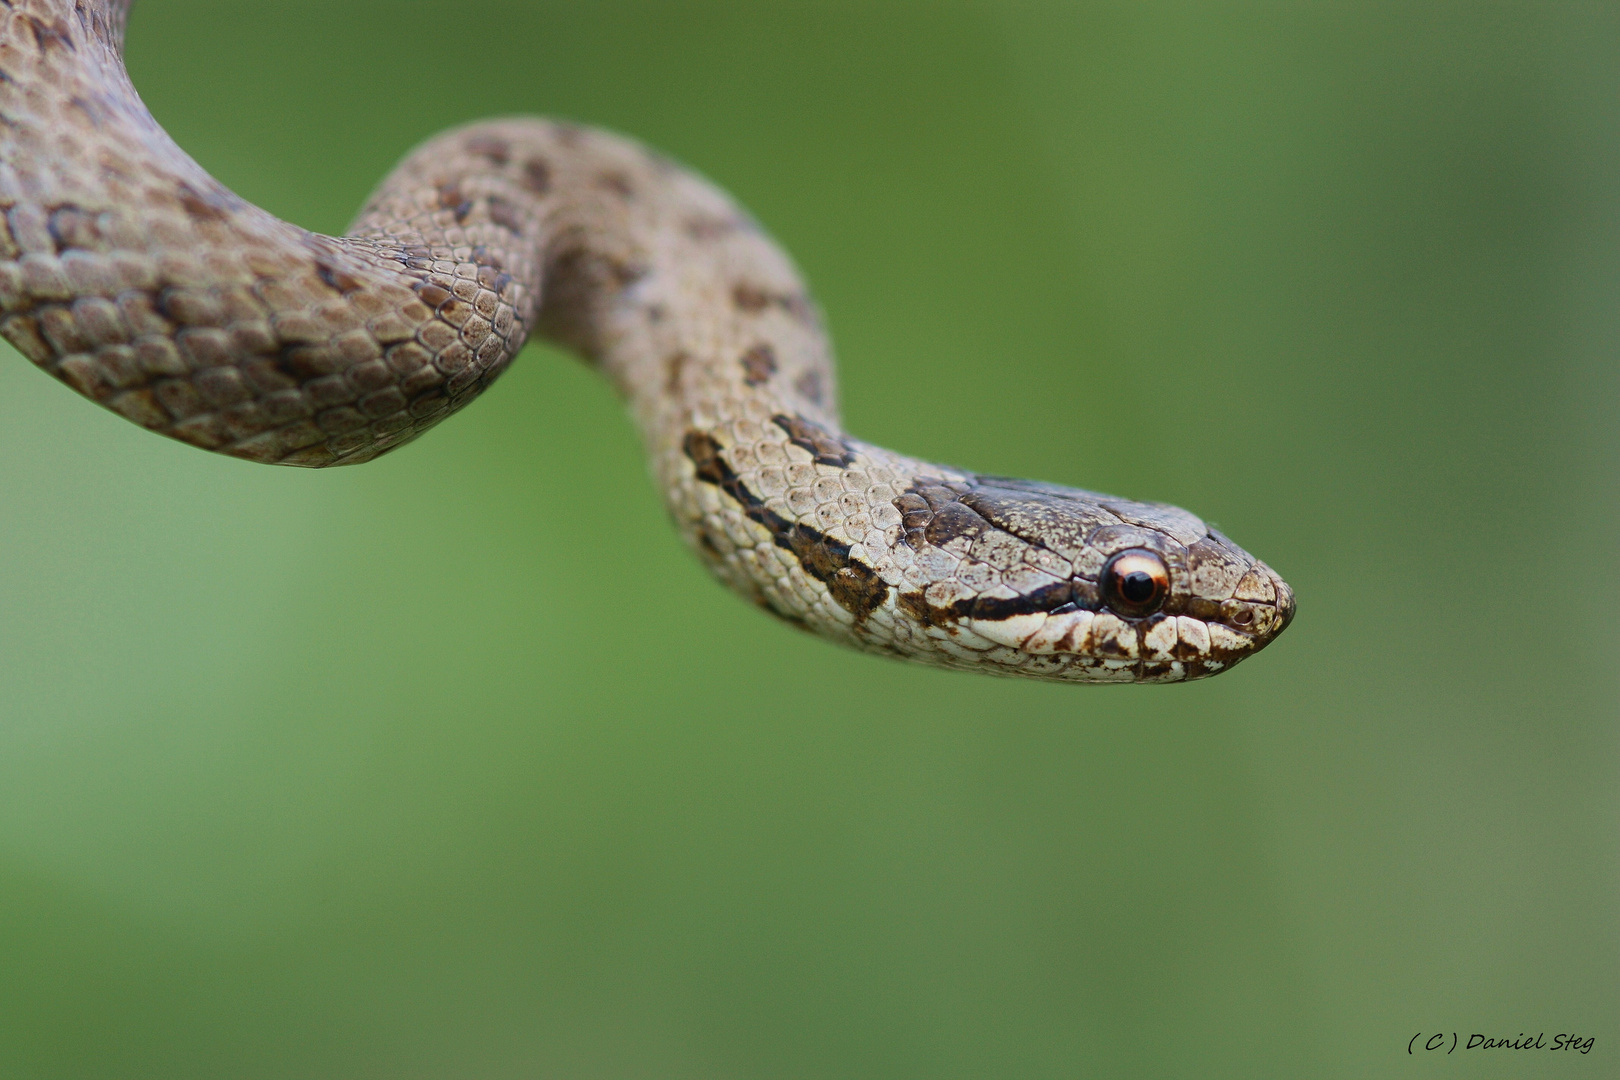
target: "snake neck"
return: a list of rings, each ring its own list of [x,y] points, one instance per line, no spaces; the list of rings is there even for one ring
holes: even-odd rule
[[[732,200],[712,184],[631,140],[562,123],[517,119],[483,123],[444,134],[410,154],[369,201],[344,242],[377,261],[403,260],[408,269],[444,271],[451,262],[501,289],[518,323],[584,357],[611,378],[654,448],[675,448],[694,426],[705,428],[743,417],[796,416],[835,431],[838,425],[831,354],[816,310],[790,260]]]

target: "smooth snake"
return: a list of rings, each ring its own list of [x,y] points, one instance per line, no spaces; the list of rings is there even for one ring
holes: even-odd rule
[[[758,605],[797,625],[856,648],[949,667],[1068,681],[1162,683],[1217,674],[1267,645],[1293,618],[1293,593],[1273,571],[1184,509],[925,463],[846,436],[839,425],[832,357],[819,314],[788,257],[716,186],[632,140],[570,123],[522,118],[478,123],[439,135],[411,153],[379,187],[345,237],[319,236],[273,217],[219,185],[166,135],[137,96],[121,59],[129,0],[0,0],[0,334],[42,369],[132,422],[195,446],[257,462],[315,467],[365,462],[410,440],[471,400],[506,368],[532,331],[581,355],[607,375],[629,403],[676,527],[716,576]]]

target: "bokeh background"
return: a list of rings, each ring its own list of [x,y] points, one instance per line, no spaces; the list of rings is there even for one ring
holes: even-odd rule
[[[866,659],[794,633],[713,586],[667,527],[630,426],[603,380],[562,354],[536,346],[482,399],[419,442],[364,468],[311,474],[219,459],[153,436],[87,404],[5,348],[0,364],[0,1075],[12,1080],[275,1078],[1589,1077],[1616,1076],[1620,1009],[1618,482],[1620,466],[1620,10],[1611,4],[918,2],[140,0],[127,49],[137,86],[179,142],[236,191],[309,228],[336,232],[404,150],[442,127],[492,113],[554,113],[635,133],[734,191],[796,255],[825,307],[839,348],[850,429],[924,457],[1188,505],[1274,564],[1297,588],[1301,615],[1271,651],[1212,682],[1156,689],[1026,685]],[[1595,1035],[1591,1054],[1407,1055],[1414,1032]]]

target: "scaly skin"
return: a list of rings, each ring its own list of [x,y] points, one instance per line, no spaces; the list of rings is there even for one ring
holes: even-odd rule
[[[783,618],[855,647],[953,667],[1072,681],[1174,681],[1218,673],[1267,644],[1292,618],[1293,594],[1272,571],[1185,511],[1031,482],[985,477],[905,457],[847,437],[839,428],[831,354],[817,314],[788,258],[721,190],[624,137],[556,122],[508,118],[439,135],[411,154],[383,183],[346,237],[312,235],[245,203],[211,178],[158,127],[132,88],[120,57],[128,0],[0,0],[0,333],[42,369],[133,422],[195,446],[264,463],[319,466],[364,462],[413,438],[476,396],[507,366],[533,329],[594,361],[629,400],[677,527],[719,578]]]

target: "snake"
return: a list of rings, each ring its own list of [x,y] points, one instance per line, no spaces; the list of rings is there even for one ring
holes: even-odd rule
[[[821,315],[788,255],[727,194],[692,170],[619,134],[558,120],[506,117],[440,133],[407,155],[372,194],[345,236],[322,236],[276,218],[219,184],[169,137],[139,98],[122,61],[130,0],[0,0],[0,335],[42,370],[135,424],[196,447],[260,463],[313,467],[363,463],[401,446],[470,402],[505,370],[532,334],[578,355],[605,375],[628,404],[675,528],[718,579],[783,621],[862,651],[979,672],[1079,683],[1180,682],[1221,673],[1274,641],[1295,615],[1294,593],[1278,574],[1197,516],[1177,507],[929,463],[850,437],[840,425],[833,356]],[[585,513],[569,525],[587,546],[594,530]]]

